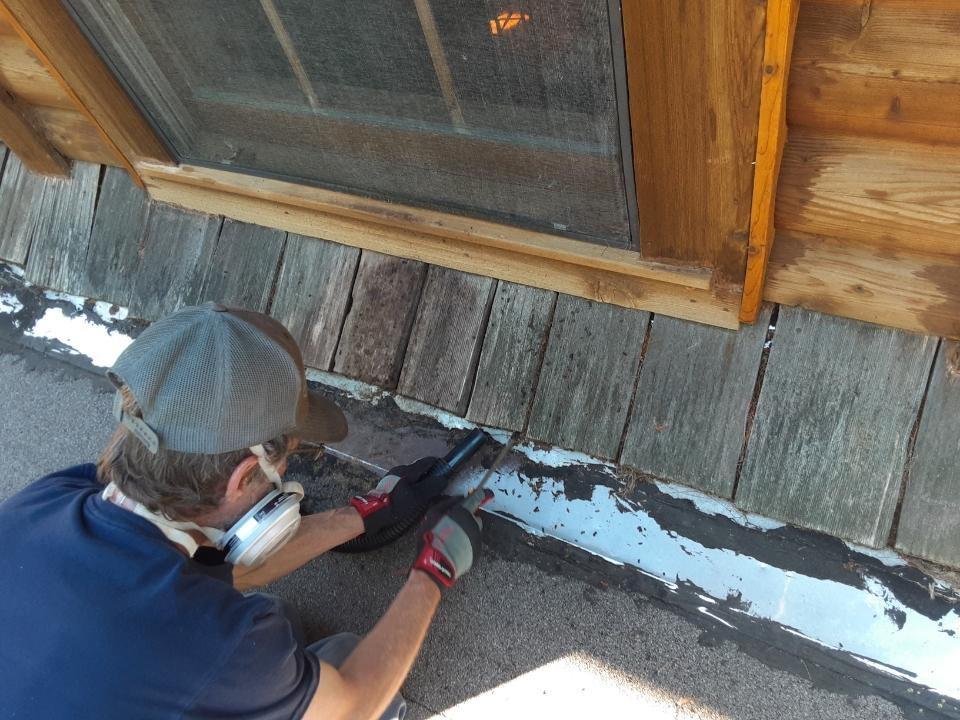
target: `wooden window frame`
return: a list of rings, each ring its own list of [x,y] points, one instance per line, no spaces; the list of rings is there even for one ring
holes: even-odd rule
[[[741,311],[746,273],[766,266],[766,253],[761,249],[759,265],[752,255],[756,210],[750,211],[755,182],[752,166],[761,149],[742,140],[756,137],[758,122],[777,93],[760,93],[762,64],[772,46],[783,47],[783,23],[768,24],[764,42],[752,36],[764,31],[764,15],[774,7],[795,5],[796,0],[769,0],[766,9],[751,0],[724,0],[693,9],[702,35],[690,34],[687,17],[672,0],[661,0],[653,22],[638,22],[639,4],[622,3],[637,198],[640,206],[641,251],[618,249],[486,221],[349,195],[282,181],[174,163],[164,145],[59,0],[0,0],[0,10],[123,158],[127,167],[157,200],[373,250],[633,308],[643,309],[727,328],[737,328],[751,313]],[[672,141],[676,159],[663,149],[664,123],[650,123],[653,103],[640,102],[646,89],[667,108],[695,108],[700,95],[712,104],[710,112],[682,113],[682,130],[691,137],[712,133],[717,146],[718,122],[723,125],[721,142],[739,136],[736,158],[730,159],[724,148]],[[725,92],[731,57],[715,36],[726,36],[733,28],[744,34],[739,45],[743,67],[736,78],[742,97],[727,98]],[[672,84],[659,77],[661,68],[642,53],[660,53],[658,61],[683,60],[685,82]],[[691,55],[677,55],[674,42],[680,34],[700,39]],[[722,202],[699,202],[712,182],[718,186]],[[764,160],[764,181],[769,189],[778,163]],[[732,218],[729,202],[748,207]],[[751,297],[759,301],[759,285],[752,283]],[[775,157],[783,142],[774,142]]]

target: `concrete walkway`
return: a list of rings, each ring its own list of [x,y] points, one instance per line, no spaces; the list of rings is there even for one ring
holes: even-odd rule
[[[883,720],[913,716],[845,679],[762,646],[740,648],[657,601],[607,587],[601,578],[574,578],[563,561],[514,542],[491,541],[491,547],[464,581],[446,598],[404,692],[411,701],[411,718],[550,718],[603,717],[801,720],[806,718]],[[19,352],[0,355],[0,444],[6,472],[0,474],[0,498],[6,497],[37,476],[77,462],[93,461],[112,428],[109,388],[105,381],[49,359]],[[311,636],[346,630],[364,633],[384,610],[401,583],[414,551],[411,538],[369,556],[325,556],[271,588],[299,608]],[[370,477],[342,463],[322,461],[322,477],[303,478],[315,507],[343,502],[353,490],[370,486]],[[770,665],[795,669],[788,673]],[[915,717],[933,717],[929,711]]]

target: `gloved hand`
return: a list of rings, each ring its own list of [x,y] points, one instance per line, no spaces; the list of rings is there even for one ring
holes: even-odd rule
[[[376,487],[368,494],[354,497],[350,502],[357,510],[364,522],[364,533],[374,534],[408,517],[424,506],[444,488],[431,487],[429,483],[422,482],[429,471],[438,460],[434,457],[425,457],[411,464],[392,468],[383,476]]]
[[[493,498],[492,490],[486,489],[471,494],[465,498],[461,496],[453,497],[433,507],[423,520],[418,547],[418,555],[411,568],[426,572],[442,591],[450,587],[472,567],[474,557],[479,550],[482,521],[478,515],[479,509]]]

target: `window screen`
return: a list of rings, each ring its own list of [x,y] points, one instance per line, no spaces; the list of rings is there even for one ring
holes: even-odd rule
[[[623,51],[612,39],[608,0],[531,0],[518,4],[478,0],[186,0],[65,0],[82,26],[181,162],[224,167],[563,234],[607,245],[632,248],[618,113],[614,56]]]

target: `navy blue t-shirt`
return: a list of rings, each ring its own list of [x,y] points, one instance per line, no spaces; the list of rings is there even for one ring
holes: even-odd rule
[[[81,465],[44,477],[0,505],[0,623],[0,718],[30,719],[75,718],[141,718],[299,718],[309,704],[318,683],[319,665],[315,655],[304,650],[278,605],[265,596],[245,596],[233,588],[231,564],[207,566],[186,557],[147,520],[102,499],[94,465]]]

